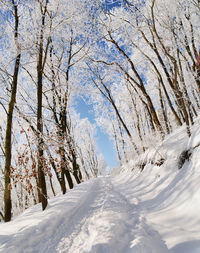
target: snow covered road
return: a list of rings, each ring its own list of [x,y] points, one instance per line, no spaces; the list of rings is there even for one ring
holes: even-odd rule
[[[35,206],[16,218],[8,224],[2,224],[0,227],[0,252],[31,253],[81,253],[86,252],[119,253],[127,253],[131,252],[142,253],[159,253],[168,252],[167,248],[165,244],[158,233],[146,224],[145,219],[140,212],[139,203],[131,204],[119,189],[116,184],[113,184],[110,177],[101,177],[82,184],[63,196],[58,197],[50,201],[48,208],[45,212],[40,212],[40,206]]]
[[[151,231],[144,222],[144,219],[139,214],[137,206],[129,203],[129,201],[112,185],[110,178],[99,178],[95,185],[95,189],[91,195],[94,196],[93,201],[89,203],[85,203],[87,207],[82,215],[76,213],[73,218],[76,220],[82,216],[82,220],[73,228],[73,232],[69,235],[63,237],[57,248],[58,252],[67,252],[71,253],[78,252],[107,252],[114,253],[119,252],[123,253],[134,252],[159,252],[157,251],[150,250],[150,244],[152,244],[152,248],[160,249],[160,252],[164,252],[165,246],[159,238],[159,237],[155,231]],[[147,232],[148,234],[149,243],[142,240],[141,240],[143,235],[147,238]],[[141,234],[145,231],[145,235]],[[141,243],[138,243],[140,239]],[[148,245],[144,244],[148,243]]]

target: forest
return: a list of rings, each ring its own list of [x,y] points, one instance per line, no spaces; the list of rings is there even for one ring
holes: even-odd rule
[[[112,141],[116,150],[118,162],[122,165],[133,159],[137,159],[183,125],[188,139],[192,134],[191,129],[200,112],[200,0],[194,0],[88,0],[0,0],[0,140],[0,220],[7,222],[31,206],[41,203],[41,209],[46,210],[49,199],[59,194],[64,194],[76,185],[102,174],[106,166],[103,156],[99,151],[96,140],[96,128],[101,128]],[[75,104],[82,98],[88,105],[92,105],[95,123],[86,118],[81,118]],[[142,161],[137,166],[142,170],[145,165]],[[161,156],[158,163],[162,164],[163,160]]]

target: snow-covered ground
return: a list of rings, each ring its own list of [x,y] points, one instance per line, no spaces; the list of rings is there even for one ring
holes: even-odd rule
[[[161,253],[165,252],[178,253],[200,253],[200,155],[200,146],[194,149],[189,159],[185,161],[181,169],[178,169],[178,163],[181,152],[196,146],[200,143],[200,129],[196,121],[191,138],[186,137],[184,128],[180,128],[177,132],[170,136],[159,146],[154,147],[137,161],[132,161],[127,165],[123,167],[123,172],[114,176],[100,177],[81,184],[63,196],[58,196],[50,200],[47,210],[42,213],[40,205],[36,205],[14,219],[10,223],[0,224],[0,252],[27,253],[52,253],[56,252],[65,253],[101,252],[106,253]],[[146,164],[141,174],[137,168],[139,163]],[[166,159],[162,165],[157,164],[161,158]]]

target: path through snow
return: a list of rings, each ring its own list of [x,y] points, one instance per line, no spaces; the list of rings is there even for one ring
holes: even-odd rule
[[[0,230],[0,252],[5,252],[26,253],[83,253],[83,252],[102,253],[159,253],[168,252],[167,248],[165,244],[158,233],[145,223],[145,219],[140,212],[139,203],[131,204],[119,189],[116,184],[113,184],[110,177],[101,177],[86,183],[82,184],[67,194],[51,201],[47,210],[43,212],[33,208],[18,217],[8,224],[2,224],[0,228],[5,228],[6,225],[15,227],[13,234],[9,234],[3,236]],[[9,231],[9,226],[6,230]]]
[[[82,219],[78,225],[74,226],[72,234],[62,238],[57,250],[62,253],[66,252],[71,253],[78,252],[76,253],[87,252],[105,252],[114,253],[119,252],[123,253],[134,252],[149,252],[165,252],[166,247],[163,242],[159,239],[159,235],[145,224],[144,219],[140,216],[139,211],[136,205],[130,204],[128,200],[116,189],[111,182],[110,178],[100,178],[95,185],[95,190],[90,194],[94,196],[93,201],[88,205],[84,213],[82,213]],[[75,220],[80,218],[80,214],[74,216]]]

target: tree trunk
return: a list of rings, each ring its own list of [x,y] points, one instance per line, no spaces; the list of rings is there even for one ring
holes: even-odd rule
[[[11,151],[12,153],[12,143],[11,145],[12,133],[13,113],[16,100],[17,89],[18,79],[19,68],[20,62],[21,54],[19,53],[16,58],[14,72],[12,84],[12,88],[10,101],[8,110],[7,119],[6,131],[5,144],[5,181],[4,202],[4,221],[7,222],[11,220],[11,212],[12,208],[11,197],[11,182],[10,177],[11,171],[10,169],[12,156]],[[16,6],[13,0],[12,4],[14,8],[15,22],[15,40],[18,51],[19,51],[17,38],[18,40],[18,24],[19,20],[18,13],[17,4]]]
[[[159,96],[161,109],[163,118],[165,125],[165,127],[168,135],[170,133],[169,122],[168,123],[167,112],[166,114],[164,103],[161,89],[160,85],[160,81],[159,83],[159,89],[158,87],[159,91]]]
[[[41,62],[40,60],[42,59],[39,59],[38,66],[38,81],[37,100],[37,121],[38,141],[38,170],[39,196],[39,200],[42,204],[42,208],[43,210],[46,208],[47,204],[47,194],[45,177],[44,170],[44,154],[43,147],[44,149],[43,136],[43,131],[42,112],[42,83]]]
[[[38,144],[38,176],[39,200],[42,204],[42,209],[44,210],[48,204],[47,199],[47,193],[45,177],[44,170],[44,153],[43,148],[44,150],[43,135],[43,131],[42,112],[42,108],[43,100],[42,102],[43,93],[42,95],[43,87],[43,53],[44,33],[45,17],[47,5],[48,1],[46,1],[46,4],[43,12],[41,9],[42,15],[42,24],[40,32],[40,36],[39,51],[37,69],[37,79],[38,77],[37,84],[37,130],[38,134],[37,138]]]

